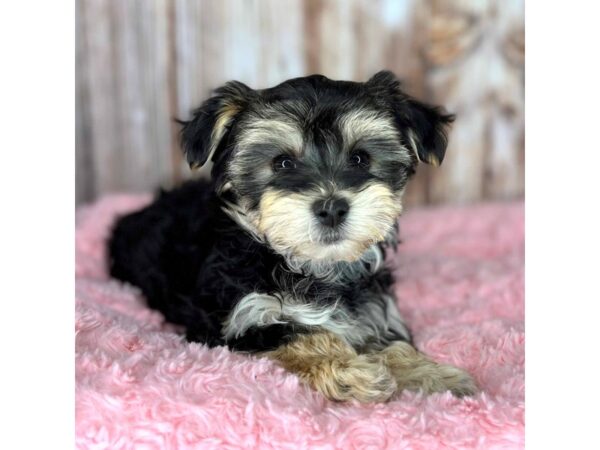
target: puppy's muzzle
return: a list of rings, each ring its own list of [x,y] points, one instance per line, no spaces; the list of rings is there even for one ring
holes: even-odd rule
[[[330,199],[318,200],[313,205],[313,211],[320,224],[329,228],[335,229],[345,221],[349,211],[350,206],[346,200],[342,198],[328,198]]]

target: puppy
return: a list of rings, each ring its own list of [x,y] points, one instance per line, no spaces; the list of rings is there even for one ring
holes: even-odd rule
[[[449,391],[459,396],[473,394],[477,388],[470,376],[458,368],[434,362],[413,347],[409,331],[397,309],[391,272],[384,266],[385,252],[396,247],[396,220],[402,210],[402,194],[419,161],[438,166],[442,162],[447,144],[446,129],[454,117],[405,95],[393,74],[384,70],[363,83],[331,80],[319,75],[292,79],[270,89],[254,90],[235,80],[220,88],[194,112],[190,121],[182,122],[182,147],[192,169],[213,161],[211,182],[192,181],[173,191],[162,193],[149,207],[119,219],[109,243],[111,276],[140,287],[150,306],[162,312],[167,320],[185,326],[187,339],[212,346],[225,345],[234,350],[253,353],[273,359],[331,400],[385,401],[401,390],[421,390],[427,393]]]

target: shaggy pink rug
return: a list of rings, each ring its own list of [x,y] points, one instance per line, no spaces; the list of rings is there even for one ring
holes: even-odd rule
[[[524,440],[524,215],[522,202],[409,211],[401,220],[401,237],[403,241],[391,262],[398,273],[397,292],[403,314],[413,330],[417,346],[439,360],[466,368],[484,390],[474,398],[457,399],[446,393],[428,397],[408,392],[385,404],[365,405],[330,402],[269,361],[230,353],[226,348],[209,349],[201,345],[185,343],[172,326],[163,323],[161,315],[146,308],[137,289],[106,278],[104,243],[114,216],[144,205],[148,196],[112,196],[78,210],[76,228],[76,440],[78,448],[95,449],[246,448],[302,449],[391,448],[427,449],[446,448],[523,448]]]

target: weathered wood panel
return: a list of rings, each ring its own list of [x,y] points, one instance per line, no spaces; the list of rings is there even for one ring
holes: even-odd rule
[[[88,128],[91,142],[90,147],[77,148],[76,152],[81,155],[80,161],[85,157],[93,162],[93,176],[86,179],[90,183],[89,190],[97,195],[108,191],[118,183],[118,177],[114,176],[117,165],[113,158],[119,147],[115,130],[118,125],[114,119],[117,109],[116,100],[114,95],[116,82],[112,68],[113,38],[111,12],[111,5],[105,1],[95,0],[80,2],[79,8],[82,12],[80,25],[81,33],[76,39],[82,41],[85,46],[78,55],[76,72],[77,79],[86,84],[88,88],[87,103],[89,107],[89,123],[80,123],[76,125]],[[75,112],[80,115],[80,108]],[[77,129],[78,134],[84,131]],[[85,58],[81,58],[81,54],[85,54]],[[77,140],[78,146],[81,141]]]
[[[83,29],[83,24],[86,4],[79,1],[76,5],[76,59],[78,63],[76,81],[76,174],[76,203],[80,204],[91,200],[95,197],[95,170],[93,158],[93,140],[91,136],[92,129],[91,113],[90,109],[91,105],[90,98],[88,51],[86,35]]]
[[[81,160],[93,160],[93,177],[86,178],[90,192],[101,193],[119,190],[143,191],[155,188],[159,184],[168,186],[172,182],[171,141],[168,73],[169,55],[168,51],[166,1],[113,1],[87,0],[79,6],[82,12],[79,25],[82,29],[77,42],[81,47],[77,63],[78,91],[87,92],[86,105],[78,104],[78,117],[88,122],[78,124],[78,134],[90,129],[91,145],[83,148],[83,139],[78,140],[77,152]],[[89,117],[85,114],[88,107],[90,112]]]
[[[76,25],[77,41],[76,130],[77,202],[88,201],[106,192],[118,190],[149,190],[159,185],[168,186],[190,176],[189,170],[182,160],[174,117],[185,118],[213,89],[229,79],[236,79],[258,88],[273,85],[288,78],[318,72],[333,78],[364,80],[380,69],[389,68],[405,80],[406,90],[430,102],[441,103],[458,114],[446,160],[439,170],[421,166],[407,193],[407,203],[457,202],[493,198],[508,198],[523,195],[523,118],[524,26],[523,0],[405,0],[82,0],[77,3]]]
[[[118,110],[116,116],[119,126],[120,149],[114,157],[120,161],[120,188],[131,190],[145,190],[154,188],[157,182],[161,184],[170,184],[172,173],[170,127],[171,115],[169,109],[168,62],[168,31],[166,1],[158,0],[152,1],[112,1],[115,30],[115,68]]]
[[[523,0],[470,0],[452,1],[435,0],[421,3],[420,24],[427,33],[420,46],[426,68],[426,82],[430,100],[443,104],[457,115],[443,169],[431,181],[431,201],[471,201],[483,198],[504,198],[517,196],[523,192],[524,72],[524,47]]]

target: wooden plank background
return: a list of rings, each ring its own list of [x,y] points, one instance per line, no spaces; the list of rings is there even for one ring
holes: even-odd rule
[[[407,193],[408,204],[455,203],[522,197],[524,186],[524,0],[86,0],[76,1],[76,203],[90,202],[104,193],[124,191],[138,192],[173,186],[191,175],[180,154],[174,117],[185,118],[214,88],[232,78],[257,88],[269,87],[291,77],[319,72],[333,79],[365,80],[380,69],[391,69],[404,80],[407,91],[427,101],[443,104],[459,116],[451,135],[447,158],[440,169],[421,166]]]

